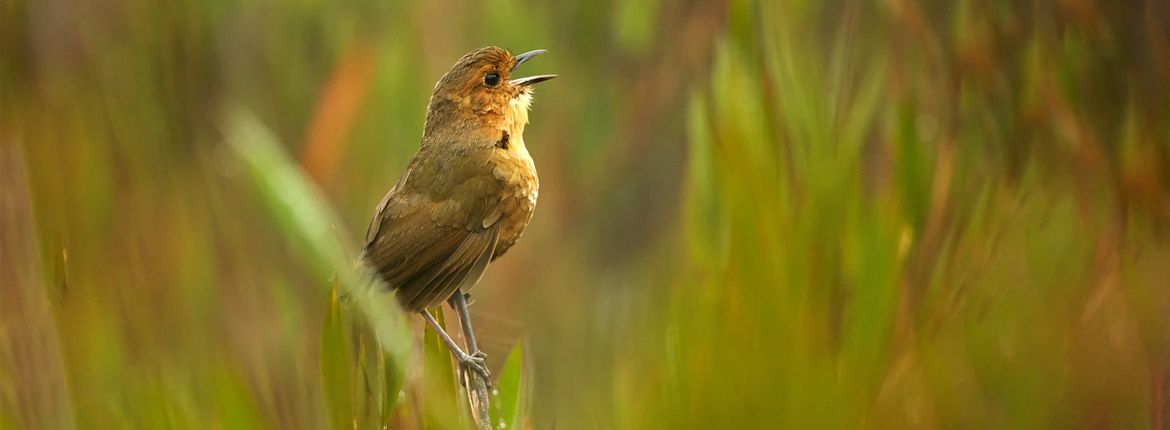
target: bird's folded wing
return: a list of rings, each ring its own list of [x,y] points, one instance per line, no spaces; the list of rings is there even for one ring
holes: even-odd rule
[[[487,226],[454,224],[437,221],[427,210],[401,211],[391,207],[381,207],[371,226],[363,256],[367,262],[378,270],[391,287],[395,288],[401,305],[408,310],[416,311],[439,305],[457,290],[470,288],[482,275],[493,255],[498,236],[498,221]]]

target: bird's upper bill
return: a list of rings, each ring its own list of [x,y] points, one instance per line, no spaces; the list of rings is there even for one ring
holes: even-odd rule
[[[547,74],[545,75],[539,75],[517,78],[508,81],[513,85],[523,87],[552,79],[558,76],[554,74]],[[510,71],[513,71],[522,64],[547,51],[542,49],[536,49],[538,50],[529,51],[515,56],[514,58],[515,62]]]

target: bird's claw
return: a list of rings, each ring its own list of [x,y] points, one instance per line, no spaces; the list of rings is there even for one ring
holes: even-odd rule
[[[467,354],[462,355],[458,360],[461,366],[465,370],[471,370],[477,373],[486,381],[490,384],[490,373],[486,365],[486,354],[481,351],[477,351],[469,355]]]

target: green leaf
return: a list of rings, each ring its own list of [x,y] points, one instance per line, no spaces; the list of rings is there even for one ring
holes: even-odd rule
[[[296,251],[320,279],[335,278],[348,301],[359,308],[377,337],[379,345],[391,358],[388,362],[399,379],[403,378],[412,356],[411,335],[404,318],[392,295],[383,293],[389,289],[369,268],[360,265],[356,267],[349,261],[335,231],[341,223],[329,204],[317,188],[287,156],[273,133],[261,124],[253,114],[238,106],[228,109],[223,125],[229,148],[238,156],[248,177],[255,186],[269,215],[293,245],[290,249]]]
[[[500,421],[503,429],[513,429],[524,424],[527,420],[527,413],[529,398],[529,393],[523,377],[523,358],[524,352],[523,343],[518,343],[509,354],[496,385],[496,392],[492,403],[495,415]]]
[[[461,428],[469,428],[470,424],[467,419],[469,412],[461,410],[457,405],[462,405],[466,402],[459,398],[451,353],[435,331],[427,327],[424,337],[424,352],[423,385],[425,410],[424,417],[425,428],[432,429]],[[430,310],[441,327],[445,327],[444,317],[441,307]]]
[[[337,301],[332,302],[322,335],[322,371],[332,418],[336,427],[352,423],[355,400],[367,405],[372,399],[376,409],[362,409],[384,414],[380,417],[361,414],[363,422],[383,423],[392,408],[412,357],[412,337],[393,295],[385,293],[388,289],[369,268],[351,264],[337,233],[340,220],[316,187],[285,154],[275,136],[247,111],[237,107],[229,110],[223,125],[228,145],[241,160],[247,176],[255,186],[268,214],[312,272],[321,279],[334,279],[330,292],[345,297],[345,302],[357,306],[364,318],[364,324],[356,324],[360,331],[371,330],[377,350],[373,360],[362,359],[357,371],[364,382],[359,388],[344,380],[355,381],[339,370],[356,361],[346,355],[350,347],[346,342],[344,313]],[[390,390],[372,398],[353,396],[368,392],[371,383],[376,387]],[[369,357],[364,343],[359,351],[363,358]]]
[[[385,388],[382,408],[383,428],[389,428],[392,420],[398,407],[404,403],[404,396],[400,396],[406,380],[391,367],[393,366],[383,365],[384,373],[383,379]],[[390,357],[386,356],[386,361],[390,361]]]
[[[352,397],[353,389],[350,370],[351,360],[339,303],[336,293],[333,293],[329,302],[325,320],[322,328],[320,353],[322,381],[333,427],[337,429],[352,428],[353,414],[353,401]]]

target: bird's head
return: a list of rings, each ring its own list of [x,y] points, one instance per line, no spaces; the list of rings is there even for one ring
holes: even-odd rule
[[[554,75],[541,75],[513,78],[513,73],[517,67],[546,51],[536,50],[517,55],[499,47],[485,47],[473,51],[463,56],[436,84],[432,93],[426,119],[426,133],[432,133],[434,128],[461,129],[466,132],[468,128],[495,129],[522,131],[527,121],[527,112],[531,102],[531,85],[557,77]]]

